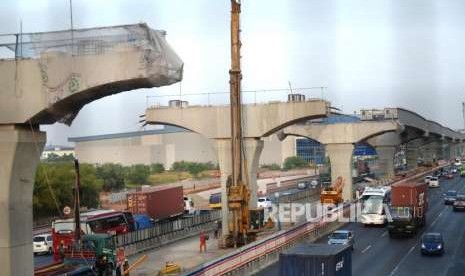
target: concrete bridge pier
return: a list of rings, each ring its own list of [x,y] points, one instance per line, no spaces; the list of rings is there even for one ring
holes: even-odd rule
[[[438,154],[439,159],[448,160],[452,159],[451,158],[450,145],[449,143],[442,143],[441,146],[441,150],[439,156]]]
[[[438,153],[440,148],[438,143],[436,142],[432,142],[428,144],[427,144],[422,147],[422,151],[424,162],[424,163],[429,164],[433,164],[437,161],[438,157]]]
[[[381,168],[383,173],[383,176],[387,178],[391,178],[395,176],[394,167],[394,157],[397,150],[397,146],[376,146],[375,149],[377,153],[378,157],[378,164]]]
[[[410,142],[406,143],[406,153],[407,169],[409,170],[413,170],[417,169],[418,165],[419,149],[420,144],[418,140],[415,140]]]
[[[245,158],[248,162],[246,166],[247,171],[245,172],[248,179],[250,195],[249,208],[257,208],[257,191],[258,187],[257,180],[257,173],[259,166],[260,155],[261,155],[264,145],[264,141],[258,138],[247,138],[243,140],[243,146],[245,153]]]
[[[225,236],[229,235],[229,210],[228,205],[227,183],[228,177],[232,174],[231,151],[231,139],[214,139],[214,147],[217,155],[218,163],[221,175],[221,197],[222,207],[221,211],[222,215],[222,235]]]
[[[352,159],[354,147],[354,144],[350,143],[344,143],[342,144],[326,144],[325,149],[329,157],[331,166],[331,178],[334,183],[338,176],[342,177],[344,181],[343,196],[344,201],[352,200],[353,196],[352,181],[352,174],[353,164]]]
[[[46,137],[44,132],[39,131],[38,126],[34,126],[32,131],[30,125],[1,125],[0,130],[0,216],[2,220],[0,224],[0,266],[2,271],[1,275],[33,275],[32,230],[33,213],[32,204],[33,187],[34,183],[36,168],[40,159],[40,156],[46,141]]]

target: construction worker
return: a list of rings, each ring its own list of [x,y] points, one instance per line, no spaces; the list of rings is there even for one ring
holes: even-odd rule
[[[200,234],[200,252],[202,252],[202,249],[205,253],[206,251],[206,242],[208,238],[208,236],[206,235],[204,231],[203,230]]]
[[[221,228],[221,221],[219,220],[216,221],[216,226],[214,232],[214,238],[217,239],[218,239],[220,234]]]
[[[123,266],[123,275],[126,276],[130,276],[130,275],[129,271],[126,271],[130,268],[129,267],[128,259],[125,259]]]

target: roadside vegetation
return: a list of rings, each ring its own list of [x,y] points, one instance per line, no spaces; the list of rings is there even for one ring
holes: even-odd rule
[[[99,207],[99,196],[101,192],[110,192],[119,191],[125,188],[134,188],[143,185],[156,185],[170,183],[190,179],[200,179],[214,176],[216,167],[213,163],[202,163],[181,161],[173,163],[171,170],[166,171],[163,165],[158,163],[150,165],[137,164],[130,166],[123,166],[119,164],[108,163],[99,165],[95,165],[80,163],[81,185],[81,207],[94,208]],[[61,157],[52,153],[47,159],[41,161],[36,172],[33,195],[33,203],[34,219],[46,217],[58,216],[62,209],[66,206],[73,207],[73,190],[75,183],[74,159],[72,155],[66,155]]]

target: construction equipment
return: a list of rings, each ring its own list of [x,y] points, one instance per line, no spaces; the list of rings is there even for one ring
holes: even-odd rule
[[[180,266],[176,264],[171,262],[167,262],[165,265],[165,267],[159,271],[158,276],[170,276],[179,275],[180,271],[181,273],[181,268]]]
[[[240,35],[240,19],[241,5],[240,0],[231,0],[231,69],[229,70],[230,78],[231,143],[232,174],[227,181],[227,186],[228,206],[231,218],[228,223],[229,229],[229,235],[225,236],[222,244],[227,247],[235,247],[240,246],[255,239],[256,231],[250,231],[250,216],[248,207],[250,195],[248,187],[249,183],[245,172],[247,171],[247,163],[244,156],[242,141],[243,139],[242,135],[241,96],[241,80],[242,78],[240,60],[240,50],[241,46]]]
[[[322,190],[320,194],[320,200],[321,204],[332,204],[336,205],[342,202],[343,202],[342,193],[344,185],[344,181],[342,177],[340,175],[333,184],[333,185],[326,187],[322,188]]]

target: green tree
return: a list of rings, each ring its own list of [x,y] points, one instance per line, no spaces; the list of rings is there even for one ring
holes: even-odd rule
[[[151,174],[150,167],[146,165],[140,164],[136,164],[125,168],[126,170],[126,177],[127,181],[133,184],[143,185],[148,183],[148,178]]]
[[[283,165],[283,169],[285,170],[289,170],[293,169],[300,168],[308,167],[308,163],[300,157],[296,156],[291,156],[293,157],[287,157],[284,162]]]
[[[154,163],[156,164],[151,164],[150,169],[152,174],[157,173],[161,173],[165,171],[164,165],[160,163]]]
[[[37,169],[33,193],[33,205],[34,217],[39,218],[39,217],[56,216],[59,214],[53,196],[54,194],[59,209],[62,210],[64,206],[73,206],[74,202],[73,191],[75,184],[76,177],[74,169],[74,164],[70,162],[66,163],[40,163]],[[95,208],[99,206],[99,195],[104,181],[96,177],[96,169],[92,165],[86,164],[80,164],[81,186],[81,207]]]
[[[103,180],[103,190],[108,191],[117,191],[122,189],[125,187],[124,172],[123,166],[119,164],[106,163],[96,168],[96,176]]]

